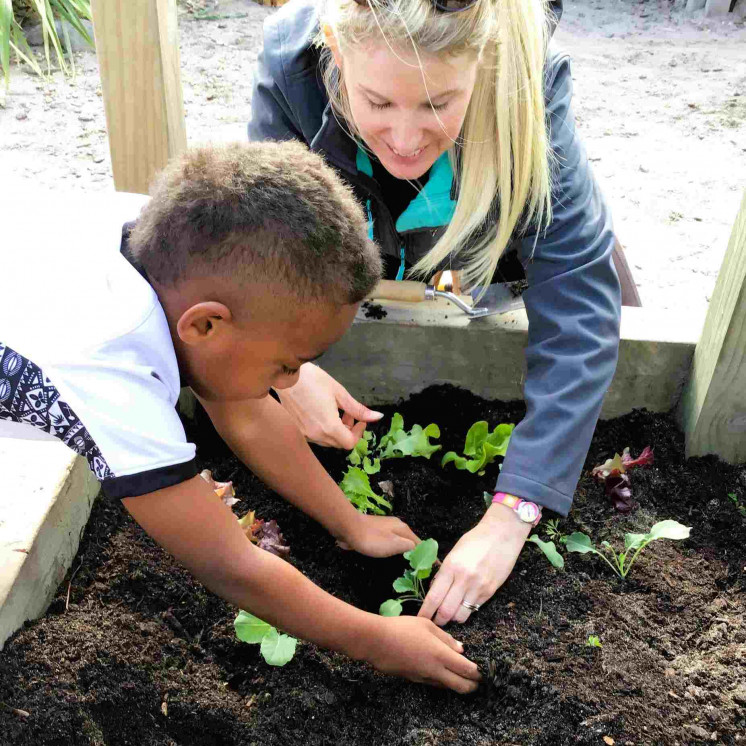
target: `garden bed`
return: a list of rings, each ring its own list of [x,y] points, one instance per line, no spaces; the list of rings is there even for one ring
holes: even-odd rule
[[[623,584],[597,556],[568,554],[564,571],[554,570],[535,546],[527,545],[505,587],[463,627],[453,626],[469,657],[484,665],[493,660],[497,675],[468,698],[380,675],[368,667],[304,642],[285,668],[271,668],[261,659],[258,648],[237,641],[233,628],[234,610],[194,581],[136,527],[119,504],[98,500],[77,557],[46,616],[19,631],[0,654],[0,745],[77,744],[157,746],[327,744],[404,746],[574,744],[746,744],[746,620],[745,610],[746,520],[728,494],[746,504],[746,470],[708,458],[683,461],[683,438],[669,416],[636,413],[598,425],[570,518],[559,523],[564,532],[580,531],[618,543],[626,531],[646,531],[655,521],[670,518],[693,528],[688,541],[656,541],[641,555]],[[238,514],[254,508],[260,517],[277,519],[292,549],[291,561],[311,579],[335,595],[373,612],[392,594],[391,583],[406,566],[402,558],[375,560],[339,550],[326,532],[268,490],[219,444],[211,429],[197,421],[199,459],[220,480],[233,480],[239,498]],[[482,492],[495,486],[496,464],[482,477],[440,466],[440,453],[431,459],[389,459],[372,481],[393,480],[395,510],[420,536],[438,539],[441,558],[484,511]],[[484,402],[465,392],[438,386],[384,411],[403,413],[406,426],[438,422],[444,451],[461,449],[466,430],[473,421],[516,422],[523,405]],[[628,445],[635,454],[650,444],[655,450],[655,465],[631,473],[637,507],[628,517],[615,512],[587,470]],[[321,449],[319,455],[337,480],[346,467],[343,454]],[[599,636],[602,648],[586,646],[589,635]]]

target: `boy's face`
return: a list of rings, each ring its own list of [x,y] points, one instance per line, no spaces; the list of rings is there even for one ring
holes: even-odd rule
[[[300,305],[296,299],[285,298],[282,304],[276,296],[265,307],[247,315],[247,319],[236,322],[224,330],[220,344],[213,346],[209,359],[204,359],[192,370],[198,380],[193,382],[201,396],[208,399],[227,401],[266,397],[272,387],[279,389],[288,388],[297,383],[300,365],[317,358],[342,337],[353,321],[358,305],[335,306],[315,303]]]

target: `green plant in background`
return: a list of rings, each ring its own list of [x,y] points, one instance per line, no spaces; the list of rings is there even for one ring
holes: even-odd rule
[[[742,505],[736,493],[732,492],[727,494],[728,497],[734,505],[736,509],[742,517],[746,518],[746,505]]]
[[[234,621],[234,629],[239,640],[251,644],[260,644],[260,651],[266,663],[273,666],[284,666],[293,658],[296,649],[297,639],[287,635],[279,633],[277,629],[248,612],[241,610]]]
[[[623,552],[617,553],[608,541],[601,542],[604,551],[597,549],[593,544],[589,536],[581,532],[576,532],[565,538],[563,542],[568,552],[584,553],[593,553],[601,557],[621,579],[625,579],[638,555],[652,541],[662,539],[682,540],[689,537],[691,529],[673,520],[665,520],[654,524],[647,534],[629,533],[625,534],[625,547]]]
[[[478,421],[471,426],[466,434],[463,457],[452,451],[445,453],[440,466],[444,467],[449,463],[453,462],[458,470],[464,470],[482,475],[486,466],[491,463],[498,456],[504,456],[507,450],[512,432],[515,426],[512,424],[500,423],[490,434],[488,422],[484,421]]]
[[[437,424],[432,423],[424,428],[416,423],[409,431],[405,431],[403,418],[399,413],[395,413],[392,418],[390,429],[381,439],[378,449],[378,454],[382,460],[392,458],[401,458],[406,456],[430,458],[433,453],[441,449],[443,445],[434,445],[430,443],[430,438],[440,438],[440,430]]]
[[[534,533],[527,541],[538,546],[553,566],[558,569],[564,569],[564,559],[558,551],[553,541],[543,541]]]
[[[587,640],[585,644],[587,647],[602,648],[602,644],[599,637],[595,635],[589,635]]]
[[[373,433],[366,431],[357,443],[354,449],[348,454],[347,459],[353,466],[361,467],[366,474],[374,474],[380,471],[380,458],[372,458],[373,452],[376,442],[376,438]]]
[[[0,0],[0,69],[4,76],[6,91],[9,87],[10,65],[10,52],[14,53],[18,61],[26,63],[40,76],[44,74],[26,39],[21,25],[27,21],[41,23],[47,74],[52,71],[52,51],[61,70],[66,74],[74,74],[75,70],[74,60],[68,28],[72,28],[93,48],[93,41],[83,21],[92,21],[90,0]],[[55,24],[56,20],[61,22],[62,39]]]
[[[391,512],[392,505],[383,497],[375,493],[371,487],[369,477],[364,470],[354,466],[350,466],[339,485],[345,495],[359,511],[363,513],[369,512],[383,516],[386,512],[384,508]]]
[[[425,592],[422,581],[430,577],[433,566],[437,559],[438,546],[437,541],[431,538],[421,542],[412,550],[404,553],[404,558],[409,561],[411,569],[405,570],[402,576],[396,579],[393,583],[394,590],[401,595],[396,599],[390,599],[382,603],[379,610],[380,614],[384,616],[400,616],[403,602],[412,601],[422,603],[425,597]]]

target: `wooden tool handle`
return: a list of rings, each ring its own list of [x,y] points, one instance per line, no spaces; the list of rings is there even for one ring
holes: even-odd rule
[[[381,280],[373,291],[369,294],[368,298],[377,299],[395,300],[409,302],[420,302],[425,300],[425,294],[426,284],[422,282],[410,281],[403,281]]]

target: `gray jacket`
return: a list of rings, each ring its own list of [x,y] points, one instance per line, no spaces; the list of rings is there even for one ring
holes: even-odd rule
[[[553,221],[545,232],[516,235],[513,240],[530,286],[523,294],[530,326],[526,351],[527,373],[524,389],[527,413],[514,431],[496,489],[529,499],[562,514],[567,515],[606,391],[616,370],[621,304],[619,283],[613,263],[614,236],[609,212],[589,167],[586,153],[576,133],[571,105],[572,85],[569,57],[551,49],[546,62],[546,107],[556,166],[553,191]],[[398,231],[374,179],[359,169],[358,148],[333,117],[319,71],[319,53],[311,44],[319,26],[315,0],[294,0],[264,21],[264,46],[256,71],[249,136],[252,140],[297,138],[325,156],[348,180],[369,211],[382,252],[398,254],[402,247],[409,264],[438,239],[439,225],[418,225],[415,231]],[[561,14],[561,1],[554,8]]]

